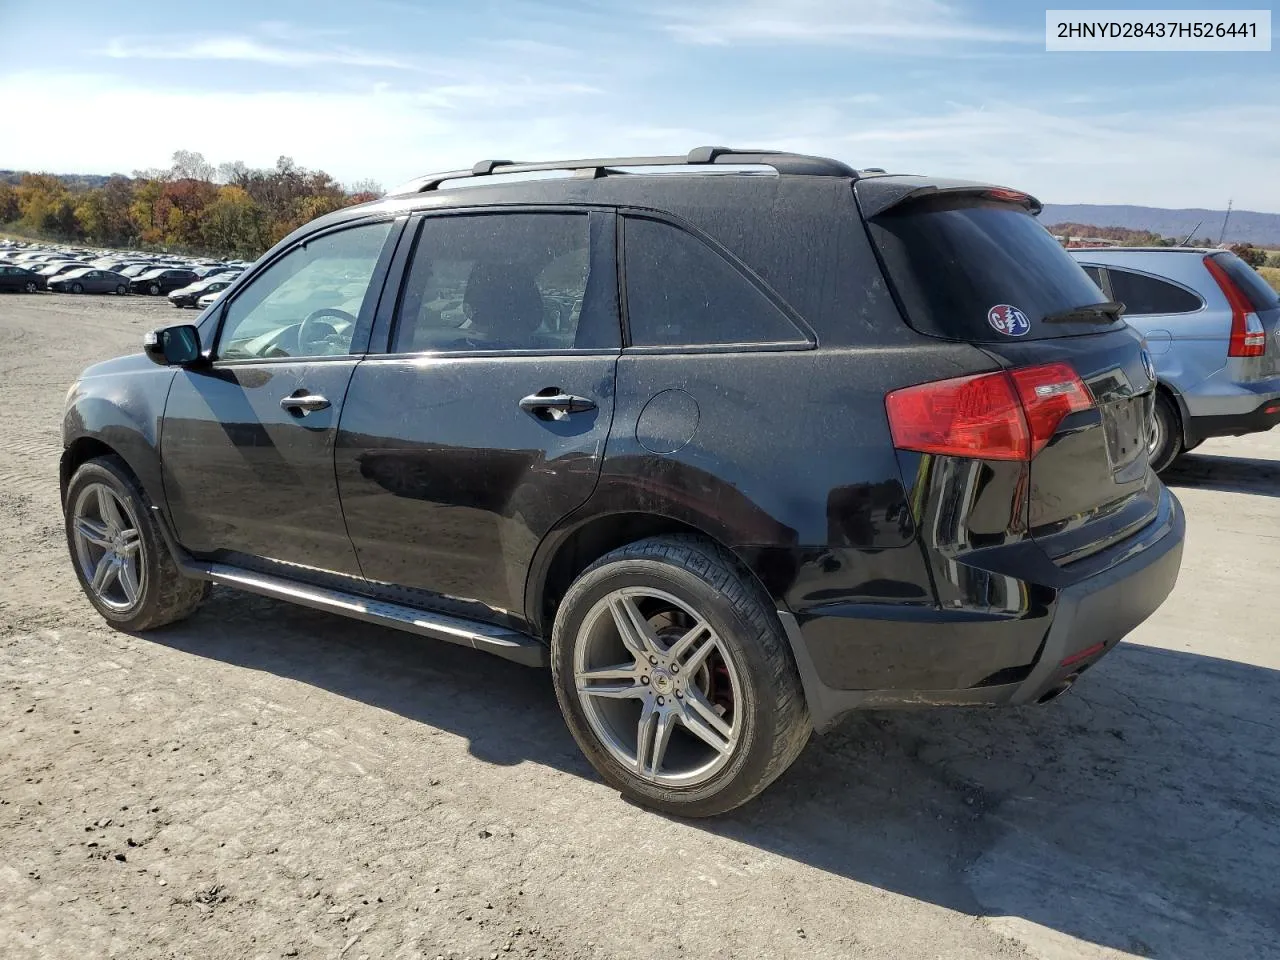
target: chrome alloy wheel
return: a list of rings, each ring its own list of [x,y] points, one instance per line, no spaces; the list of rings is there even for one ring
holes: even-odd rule
[[[664,786],[687,787],[699,785],[718,773],[732,757],[741,732],[741,685],[736,669],[713,628],[684,601],[650,587],[628,587],[611,592],[595,604],[584,619],[574,653],[574,684],[588,723],[604,747],[618,761],[641,778]]]
[[[93,483],[85,486],[74,503],[72,529],[77,560],[84,578],[95,597],[105,606],[116,611],[128,611],[137,604],[145,586],[141,534],[131,506],[106,484]]]
[[[1158,411],[1153,411],[1150,424],[1148,450],[1149,456],[1155,454],[1162,446],[1164,439],[1164,426],[1161,415]]]

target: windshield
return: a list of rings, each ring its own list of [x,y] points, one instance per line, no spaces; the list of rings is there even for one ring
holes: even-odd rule
[[[1123,320],[1097,322],[1082,315],[1080,322],[1042,322],[1044,318],[1106,302],[1105,296],[1056,240],[1024,208],[968,195],[929,198],[895,207],[869,221],[870,231],[911,326],[920,332],[949,339],[996,342],[1010,338],[1037,339],[1095,333],[1123,325]]]

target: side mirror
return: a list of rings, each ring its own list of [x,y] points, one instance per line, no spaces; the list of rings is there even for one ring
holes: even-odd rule
[[[149,332],[144,338],[143,348],[146,355],[154,362],[161,365],[187,366],[201,360],[201,347],[199,333],[195,325],[176,325]]]

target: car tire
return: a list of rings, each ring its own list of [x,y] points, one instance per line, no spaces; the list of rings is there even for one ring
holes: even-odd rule
[[[153,283],[148,286],[148,293],[153,296],[159,295],[161,291],[160,286],[154,283]]]
[[[120,284],[115,287],[115,294],[118,296],[122,296],[127,294],[127,288],[124,284]]]
[[[78,283],[74,283],[71,288],[71,292],[75,294],[79,294],[83,293],[83,288],[82,284]]]
[[[210,583],[182,575],[174,561],[147,498],[122,461],[113,455],[89,460],[77,469],[67,487],[65,503],[65,533],[74,568],[81,586],[91,603],[111,626],[128,631],[143,631],[167,625],[190,616],[210,593]]]
[[[791,765],[807,742],[812,729],[797,669],[775,608],[760,586],[728,551],[699,537],[681,535],[645,539],[618,549],[595,561],[572,583],[558,609],[552,633],[551,660],[556,696],[573,737],[603,779],[630,801],[683,818],[722,814],[754,798]],[[630,641],[622,633],[628,623]]]
[[[24,288],[25,292],[31,294],[38,292],[38,285],[33,281],[26,281]]]
[[[1181,419],[1172,400],[1164,392],[1157,392],[1153,411],[1152,434],[1149,444],[1149,461],[1153,470],[1157,473],[1161,473],[1169,467],[1183,451]]]

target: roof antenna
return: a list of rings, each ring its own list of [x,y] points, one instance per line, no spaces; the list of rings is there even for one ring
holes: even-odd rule
[[[1233,199],[1229,199],[1227,210],[1225,215],[1219,240],[1219,246],[1221,246],[1224,240],[1227,227],[1231,215]]]
[[[1182,242],[1177,245],[1183,247],[1188,246],[1193,237],[1204,221],[1202,218]]]

